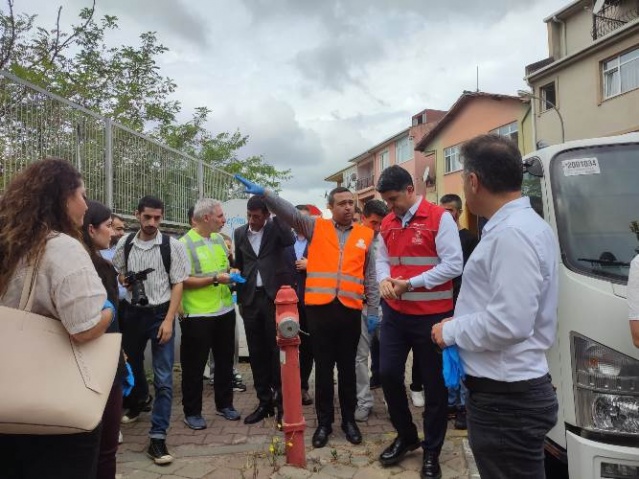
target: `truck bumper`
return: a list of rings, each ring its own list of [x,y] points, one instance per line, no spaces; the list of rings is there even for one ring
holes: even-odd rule
[[[576,435],[568,431],[566,431],[569,474],[570,478],[590,479],[629,478],[639,477],[639,448],[627,447],[592,441]]]

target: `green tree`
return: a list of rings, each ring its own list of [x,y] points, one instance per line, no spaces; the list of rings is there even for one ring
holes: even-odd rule
[[[118,18],[109,14],[95,19],[95,0],[91,8],[81,9],[78,22],[65,32],[60,24],[61,6],[55,24],[50,30],[36,24],[37,15],[14,14],[14,0],[7,0],[6,8],[0,10],[0,69],[7,70],[22,78],[139,132],[147,133],[178,150],[201,159],[212,166],[224,169],[232,173],[239,173],[277,189],[283,181],[290,177],[289,170],[279,170],[268,164],[262,156],[239,158],[239,150],[247,144],[249,138],[239,132],[214,134],[205,127],[210,111],[208,107],[197,108],[191,121],[181,124],[176,119],[181,110],[181,104],[172,98],[178,87],[173,80],[161,74],[156,60],[169,49],[158,40],[156,32],[145,32],[139,36],[139,45],[108,46],[108,33],[118,28]],[[14,103],[22,100],[14,98]]]

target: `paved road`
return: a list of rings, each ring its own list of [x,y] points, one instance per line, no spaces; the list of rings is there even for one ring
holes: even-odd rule
[[[375,406],[368,421],[360,424],[364,439],[363,444],[356,446],[347,443],[339,426],[341,417],[337,414],[334,432],[325,448],[314,450],[310,444],[316,424],[313,406],[303,407],[307,426],[304,439],[307,452],[307,469],[292,468],[286,465],[282,433],[278,432],[272,419],[248,427],[242,421],[230,422],[214,414],[212,387],[205,381],[204,414],[209,427],[201,431],[193,431],[184,424],[181,406],[180,379],[179,371],[176,371],[172,420],[167,443],[169,450],[176,458],[173,464],[163,467],[154,465],[144,454],[148,443],[147,433],[150,423],[149,414],[143,413],[138,422],[123,426],[124,441],[118,453],[118,479],[239,478],[245,479],[268,478],[310,478],[379,479],[391,477],[398,479],[418,479],[421,466],[421,453],[416,451],[407,456],[400,466],[382,469],[376,459],[379,454],[394,438],[394,432],[386,413],[381,389],[375,390]],[[443,477],[447,479],[470,477],[467,457],[464,453],[465,431],[455,431],[449,423],[449,430],[441,457]],[[250,370],[247,364],[241,364],[240,369],[249,388],[245,393],[235,393],[235,406],[243,417],[252,411],[257,404],[252,385]],[[421,410],[413,408],[414,418],[421,422]]]

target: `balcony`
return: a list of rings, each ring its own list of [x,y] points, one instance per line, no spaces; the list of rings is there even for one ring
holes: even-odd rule
[[[356,184],[356,190],[359,191],[372,187],[374,187],[375,184],[374,179],[374,175],[369,175],[371,176],[368,176],[357,179]]]
[[[633,21],[639,17],[639,0],[629,0],[625,1],[619,0],[606,0],[598,12],[593,14],[592,39],[596,40]]]

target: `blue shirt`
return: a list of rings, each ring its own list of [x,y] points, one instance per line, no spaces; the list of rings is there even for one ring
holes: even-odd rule
[[[294,247],[296,256],[296,260],[300,260],[303,256],[304,258],[304,253],[308,244],[308,240],[305,238],[300,239],[299,235],[298,237],[297,235],[296,240]]]
[[[448,345],[457,344],[466,374],[473,376],[509,382],[537,378],[549,372],[545,354],[555,341],[557,325],[558,287],[558,249],[555,237],[550,227],[531,207],[528,197],[523,197],[504,204],[484,226],[482,238],[467,262],[462,278],[462,283],[453,319],[443,325],[443,340]]]

